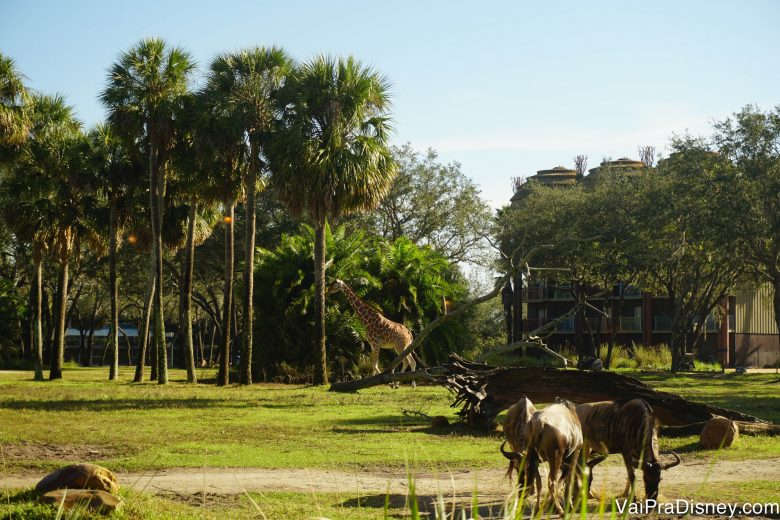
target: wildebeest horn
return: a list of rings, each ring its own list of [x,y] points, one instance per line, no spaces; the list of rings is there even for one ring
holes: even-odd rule
[[[670,453],[676,460],[673,462],[661,463],[660,465],[662,470],[666,470],[676,466],[680,464],[681,463],[681,459],[678,454],[671,450],[667,452],[662,452],[665,453]]]
[[[501,453],[505,456],[504,457],[511,461],[513,461],[519,458],[522,458],[522,455],[516,452],[512,451],[508,451],[504,450],[504,447],[507,441],[505,440],[502,444],[500,448]]]

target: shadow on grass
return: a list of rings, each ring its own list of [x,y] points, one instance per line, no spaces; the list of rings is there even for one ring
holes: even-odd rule
[[[409,510],[409,496],[401,494],[378,494],[376,495],[367,495],[349,499],[341,503],[340,507],[351,508],[364,508],[383,509],[387,506],[391,509],[398,509]],[[472,494],[455,494],[455,509],[459,512],[464,509],[471,518],[498,518],[504,505],[503,500],[481,500],[477,509],[472,516]],[[424,517],[433,518],[436,510],[436,504],[440,504],[439,498],[434,495],[417,495],[417,501],[419,509],[422,513],[427,513]],[[453,496],[445,494],[443,498],[445,507],[450,514],[452,513]],[[408,518],[409,514],[405,512],[400,514],[392,514],[392,516]]]
[[[175,408],[195,409],[216,408],[249,408],[294,406],[296,405],[265,405],[252,402],[243,402],[227,399],[107,399],[45,400],[15,400],[0,402],[0,409],[43,411],[103,411],[156,409]]]

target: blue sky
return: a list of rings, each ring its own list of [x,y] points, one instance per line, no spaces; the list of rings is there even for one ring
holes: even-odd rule
[[[510,179],[560,164],[571,166],[574,154],[588,154],[591,168],[604,157],[636,156],[636,146],[650,144],[663,151],[671,133],[707,133],[712,119],[721,119],[750,102],[767,109],[780,103],[780,30],[780,1],[627,1],[488,2],[430,1],[368,2],[331,0],[326,2],[298,1],[70,1],[0,0],[0,51],[14,58],[34,89],[64,94],[87,126],[102,119],[103,110],[96,97],[104,85],[106,70],[121,52],[145,36],[158,36],[189,49],[204,70],[215,53],[257,45],[280,45],[302,61],[316,53],[353,54],[386,75],[392,84],[395,143],[411,142],[416,148],[436,147],[442,160],[462,162],[464,172],[477,182],[492,205],[500,206],[510,198]]]

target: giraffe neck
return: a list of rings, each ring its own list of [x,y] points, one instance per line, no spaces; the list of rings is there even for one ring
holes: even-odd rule
[[[350,287],[345,284],[343,286],[344,292],[350,304],[355,311],[362,322],[367,326],[369,323],[370,317],[377,313],[372,309],[355,294]]]

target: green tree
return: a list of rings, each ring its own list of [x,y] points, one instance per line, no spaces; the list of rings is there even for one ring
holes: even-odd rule
[[[307,215],[315,226],[315,269],[317,332],[316,350],[320,353],[316,368],[315,384],[327,384],[329,380],[326,347],[325,316],[325,228],[328,221],[349,213],[374,208],[387,192],[396,170],[388,145],[389,120],[386,114],[389,109],[388,84],[384,78],[352,57],[341,59],[319,56],[298,67],[289,78],[283,102],[285,113],[276,137],[269,148],[272,175],[281,199],[291,212],[297,215]]]
[[[19,210],[13,218],[18,226],[25,225],[31,227],[26,233],[32,245],[35,274],[34,290],[40,295],[42,274],[42,255],[45,248],[50,251],[59,267],[55,303],[54,343],[51,354],[50,379],[61,379],[65,340],[65,329],[69,284],[69,269],[72,255],[78,252],[80,240],[85,238],[99,250],[99,246],[93,223],[96,200],[90,189],[92,172],[86,167],[87,143],[72,110],[60,96],[34,95],[31,133],[18,158],[14,173],[6,185],[7,193],[16,193],[19,201]],[[40,299],[36,295],[34,336],[40,336]],[[36,340],[36,358],[41,343]],[[18,219],[29,219],[26,223]]]
[[[111,357],[109,372],[109,380],[118,380],[119,354],[119,280],[117,274],[117,256],[119,247],[118,238],[129,217],[128,212],[131,208],[129,201],[129,191],[136,180],[137,169],[124,144],[108,125],[98,125],[88,133],[89,147],[89,167],[93,168],[107,200],[109,212],[108,219],[109,288],[110,304],[110,331],[108,340],[110,347]]]
[[[741,259],[746,262],[757,279],[772,286],[775,322],[780,332],[780,199],[778,195],[780,191],[780,106],[765,112],[753,106],[746,106],[737,114],[715,125],[714,143],[735,165],[738,176],[730,190],[739,196],[739,217],[729,224],[729,229],[737,240]]]
[[[685,137],[672,140],[673,152],[668,159],[659,162],[657,174],[645,177],[642,197],[635,207],[637,225],[628,239],[644,245],[635,259],[641,271],[638,283],[641,288],[657,294],[667,294],[671,302],[671,331],[672,371],[678,370],[688,347],[688,333],[693,330],[696,337],[700,337],[706,319],[722,298],[730,293],[744,274],[745,264],[735,255],[730,227],[739,218],[740,208],[734,189],[735,169],[727,157],[712,151],[703,140]]]
[[[155,289],[154,293],[155,335],[158,352],[158,382],[165,385],[168,381],[163,306],[163,245],[162,234],[166,173],[172,146],[176,138],[175,127],[176,116],[188,91],[188,81],[196,66],[188,52],[178,47],[170,48],[162,39],[150,38],[142,41],[120,56],[119,60],[110,68],[107,85],[101,95],[101,100],[109,111],[109,119],[116,128],[132,139],[147,139],[149,150],[150,210],[153,244],[153,260],[155,264]]]
[[[452,263],[465,262],[488,265],[492,258],[486,239],[490,235],[493,215],[489,206],[480,196],[479,188],[461,170],[461,165],[456,162],[445,164],[439,162],[436,150],[430,149],[423,153],[414,150],[409,144],[391,148],[398,172],[387,195],[372,212],[356,217],[376,233],[391,242],[404,235],[417,245],[428,245],[445,255]]]
[[[14,61],[0,52],[0,160],[7,159],[10,150],[17,147],[26,141],[30,128],[30,98],[22,75],[16,68]]]
[[[207,90],[218,105],[218,110],[234,122],[232,126],[239,128],[248,145],[248,163],[243,182],[246,195],[246,231],[244,265],[243,322],[243,338],[240,373],[240,384],[252,384],[251,370],[253,351],[253,302],[255,239],[256,231],[256,206],[255,195],[261,182],[261,173],[266,168],[261,155],[267,143],[279,111],[277,95],[292,67],[292,59],[279,47],[266,48],[255,48],[218,56],[211,64]],[[228,384],[228,369],[220,367],[220,384]]]

